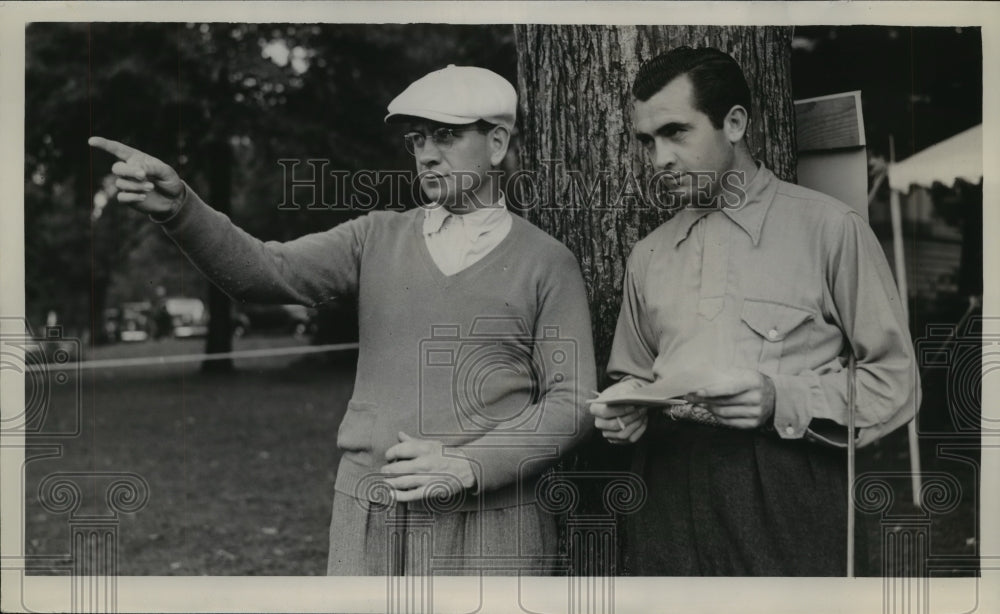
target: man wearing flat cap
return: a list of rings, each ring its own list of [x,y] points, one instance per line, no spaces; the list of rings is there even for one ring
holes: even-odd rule
[[[483,68],[450,66],[420,78],[389,104],[386,123],[403,126],[405,147],[414,155],[420,186],[430,204],[403,213],[373,212],[325,231],[284,243],[258,241],[206,205],[165,163],[124,145],[94,136],[90,143],[116,156],[118,199],[151,216],[208,278],[237,300],[320,306],[345,294],[358,295],[360,347],[355,388],[336,440],[342,454],[335,485],[328,565],[330,575],[548,573],[556,550],[556,522],[535,502],[535,486],[541,473],[584,436],[588,421],[582,402],[596,384],[591,332],[584,286],[576,260],[566,247],[509,210],[491,172],[505,158],[518,102],[512,84]]]

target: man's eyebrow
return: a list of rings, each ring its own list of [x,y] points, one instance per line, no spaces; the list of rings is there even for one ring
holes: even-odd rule
[[[675,121],[663,124],[656,129],[656,133],[660,135],[668,135],[676,132],[679,130],[691,129],[692,124],[685,122]]]

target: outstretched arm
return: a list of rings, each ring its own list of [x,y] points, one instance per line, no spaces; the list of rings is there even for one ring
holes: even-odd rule
[[[301,304],[315,306],[328,302],[339,296],[356,292],[361,251],[372,217],[365,216],[340,225],[328,231],[305,236],[290,242],[262,242],[238,228],[224,215],[210,208],[183,182],[173,168],[154,157],[121,143],[99,137],[91,137],[89,144],[118,158],[111,170],[116,175],[117,199],[157,222],[203,274],[233,298],[242,301]]]
[[[116,177],[117,197],[118,201],[129,205],[137,211],[156,216],[168,216],[180,208],[186,186],[173,168],[156,158],[122,143],[100,137],[91,137],[88,141],[89,145],[113,155],[118,159],[111,168]]]

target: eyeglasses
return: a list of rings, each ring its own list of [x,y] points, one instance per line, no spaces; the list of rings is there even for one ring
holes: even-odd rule
[[[471,131],[483,131],[480,127],[476,126],[471,127],[454,128],[448,127],[440,127],[433,130],[430,135],[426,135],[420,132],[410,132],[403,135],[404,142],[406,149],[411,155],[415,155],[418,150],[422,150],[426,143],[428,136],[439,150],[448,150],[463,133]]]

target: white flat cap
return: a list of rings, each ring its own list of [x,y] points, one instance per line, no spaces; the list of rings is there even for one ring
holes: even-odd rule
[[[516,117],[517,95],[511,83],[501,76],[489,70],[479,67],[450,65],[445,68],[430,73],[411,84],[388,105],[388,114],[385,118],[386,122],[405,116],[422,118],[448,124],[468,124],[480,120],[512,128]]]

